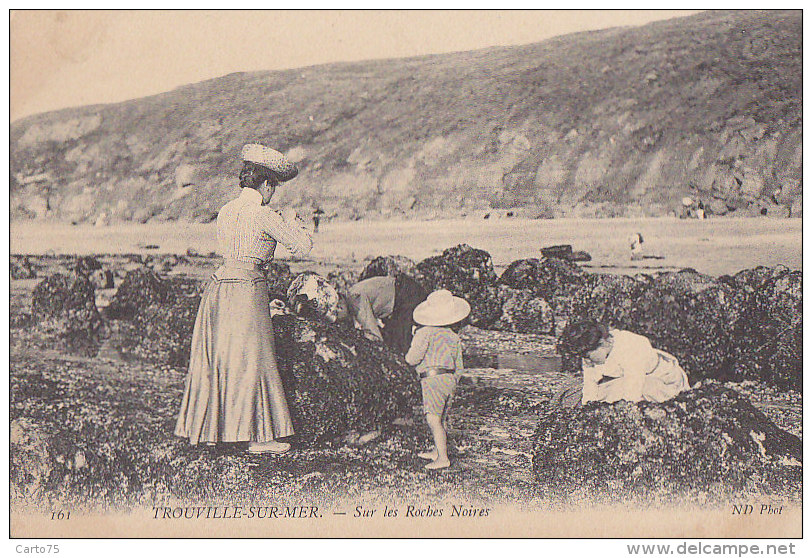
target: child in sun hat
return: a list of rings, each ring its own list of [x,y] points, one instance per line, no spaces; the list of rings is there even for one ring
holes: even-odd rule
[[[456,387],[457,381],[455,372],[463,367],[462,356],[462,345],[458,333],[461,323],[470,313],[470,305],[466,300],[452,295],[449,290],[439,290],[430,294],[427,299],[416,307],[413,313],[413,320],[422,327],[415,334],[408,352],[405,356],[407,363],[414,366],[420,375],[424,410],[427,422],[432,434],[435,446],[433,450],[419,454],[420,457],[431,461],[425,467],[430,470],[447,468],[450,464],[447,451],[447,436],[445,422]]]

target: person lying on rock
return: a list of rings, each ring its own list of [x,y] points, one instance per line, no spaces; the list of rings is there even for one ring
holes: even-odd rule
[[[339,303],[336,320],[354,320],[367,337],[372,340],[383,342],[400,354],[405,354],[409,349],[412,339],[412,315],[415,308],[426,299],[428,292],[412,278],[402,273],[395,276],[370,277],[353,285]]]
[[[415,367],[420,376],[424,411],[434,442],[434,449],[418,454],[421,458],[431,461],[424,467],[431,470],[447,468],[450,464],[447,449],[447,439],[446,422],[457,383],[456,371],[463,368],[461,339],[458,334],[462,322],[470,313],[470,305],[466,300],[452,295],[449,290],[439,290],[430,294],[427,299],[415,308],[413,314],[414,321],[423,327],[418,329],[405,356],[406,362]]]
[[[568,324],[562,333],[561,342],[561,351],[582,357],[583,369],[583,381],[580,385],[567,388],[554,397],[554,401],[565,407],[572,407],[592,401],[613,402],[621,400],[663,402],[690,388],[687,376],[675,357],[663,351],[653,348],[648,338],[625,330],[611,329],[595,320],[589,319]]]
[[[217,242],[225,263],[214,273],[201,298],[192,338],[189,368],[174,434],[187,439],[192,445],[225,442],[248,442],[249,453],[284,453],[291,445],[278,439],[293,435],[294,430],[277,364],[269,303],[269,290],[260,266],[273,257],[277,243],[281,243],[297,256],[306,256],[312,248],[312,236],[291,208],[279,213],[268,207],[279,183],[293,179],[298,173],[296,166],[281,153],[258,144],[248,144],[242,150],[243,167],[239,176],[241,195],[221,208],[217,220]]]

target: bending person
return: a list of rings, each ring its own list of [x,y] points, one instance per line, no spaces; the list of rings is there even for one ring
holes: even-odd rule
[[[372,277],[359,282],[352,287],[340,303],[338,313],[338,320],[353,318],[368,338],[383,342],[400,354],[404,354],[408,351],[412,341],[413,312],[416,307],[427,298],[428,294],[415,280],[404,274],[393,276]],[[383,325],[382,330],[379,324],[379,319]]]
[[[615,402],[621,400],[663,402],[690,388],[687,376],[675,357],[663,351],[653,348],[647,337],[623,330],[610,329],[595,320],[586,320],[569,324],[562,333],[561,346],[563,351],[583,358],[583,385],[569,388],[557,396],[559,403],[564,406],[574,406],[592,401]]]
[[[278,185],[295,177],[299,170],[280,153],[258,144],[248,144],[242,150],[244,165],[240,175],[241,195],[222,208],[217,219],[217,237],[219,249],[226,261],[214,274],[202,297],[193,333],[189,369],[175,432],[177,436],[188,438],[190,443],[247,442],[251,453],[282,453],[290,448],[289,444],[276,440],[293,434],[293,427],[276,361],[267,282],[259,266],[273,257],[277,242],[283,243],[295,256],[306,256],[312,248],[312,237],[291,208],[280,214],[267,207]]]

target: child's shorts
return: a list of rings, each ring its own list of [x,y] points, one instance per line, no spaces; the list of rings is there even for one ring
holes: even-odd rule
[[[457,381],[456,374],[448,373],[421,379],[421,384],[423,401],[424,413],[442,416],[448,409],[456,389]]]

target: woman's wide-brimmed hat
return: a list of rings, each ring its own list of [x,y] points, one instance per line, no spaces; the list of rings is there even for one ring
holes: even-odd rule
[[[265,167],[276,174],[280,182],[284,182],[292,179],[296,177],[298,173],[298,169],[295,164],[288,159],[285,155],[275,150],[259,144],[246,144],[242,150],[242,159]]]
[[[462,298],[454,296],[450,291],[444,289],[432,292],[427,299],[416,307],[413,313],[413,318],[416,323],[426,326],[443,326],[453,324],[462,320],[469,315],[471,310],[470,305],[467,301]]]

